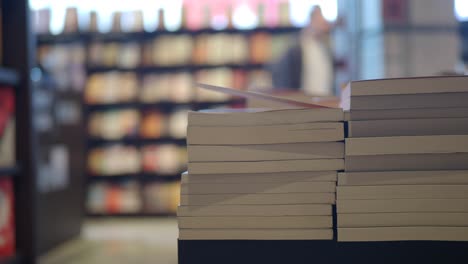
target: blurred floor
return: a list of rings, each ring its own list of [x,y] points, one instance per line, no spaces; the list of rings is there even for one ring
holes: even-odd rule
[[[156,218],[134,219],[119,218],[117,219],[99,219],[87,221],[83,227],[81,238],[64,244],[48,253],[40,259],[40,264],[92,264],[96,263],[129,264],[137,263],[142,264],[152,263],[165,264],[177,264],[177,222],[175,218]]]

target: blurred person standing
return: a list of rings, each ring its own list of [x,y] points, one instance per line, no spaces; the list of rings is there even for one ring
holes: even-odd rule
[[[308,95],[315,96],[330,96],[334,95],[334,89],[333,85],[334,81],[333,56],[331,50],[331,44],[330,35],[333,25],[325,19],[319,6],[315,6],[310,13],[310,17],[309,24],[303,29],[294,43],[271,67],[273,86],[277,89],[288,89],[299,90]]]

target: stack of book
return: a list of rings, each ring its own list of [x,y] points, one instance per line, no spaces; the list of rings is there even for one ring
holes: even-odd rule
[[[343,103],[344,108],[350,110],[345,115],[348,121],[348,137],[346,141],[346,153],[345,172],[339,174],[337,192],[337,209],[338,241],[384,241],[407,240],[468,240],[468,77],[459,76],[360,81],[351,83],[345,91]]]
[[[222,239],[283,240],[333,240],[333,229],[332,206],[335,201],[337,171],[344,169],[344,138],[343,113],[341,109],[321,108],[317,109],[258,110],[190,112],[188,122],[188,173],[182,174],[181,199],[178,210],[179,230],[179,239],[184,240]]]

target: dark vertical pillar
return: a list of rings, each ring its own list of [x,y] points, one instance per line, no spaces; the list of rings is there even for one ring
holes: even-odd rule
[[[34,153],[35,144],[33,135],[34,131],[31,119],[32,115],[30,70],[32,65],[32,59],[34,56],[34,48],[32,38],[28,0],[2,0],[2,27],[3,65],[18,72],[20,80],[15,90],[16,98],[16,152],[17,162],[20,168],[20,172],[15,183],[15,204],[17,252],[24,263],[36,263],[36,228],[35,224],[36,210],[36,182],[34,160]]]

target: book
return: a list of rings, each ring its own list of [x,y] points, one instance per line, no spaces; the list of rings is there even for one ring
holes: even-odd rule
[[[332,214],[332,206],[327,204],[301,204],[297,205],[218,205],[196,206],[178,206],[177,217],[192,216],[294,216],[307,215],[311,216],[316,215],[320,215],[324,216]]]
[[[0,243],[0,259],[9,257],[14,255],[15,253],[16,238],[15,237],[15,217],[14,212],[15,212],[14,189],[13,182],[7,178],[0,178]]]
[[[281,182],[277,183],[182,183],[181,188],[181,195],[194,194],[242,194],[265,193],[334,193],[336,188],[336,182],[286,182],[284,183]]]
[[[412,213],[421,212],[458,212],[456,213],[464,212],[468,213],[468,199],[436,199],[432,198],[424,199],[418,199],[411,198],[407,199],[391,199],[369,200],[353,200],[337,199],[337,209],[338,215],[345,213],[391,213],[408,212]]]
[[[344,110],[359,110],[382,109],[404,109],[408,108],[412,109],[417,108],[429,108],[433,107],[437,108],[454,107],[462,107],[464,108],[468,107],[468,92],[461,93],[437,93],[415,94],[393,95],[365,96],[352,96],[349,101],[343,101],[342,106]]]
[[[178,227],[182,229],[188,228],[213,229],[253,229],[276,228],[288,228],[292,229],[301,228],[333,228],[333,221],[332,216],[281,216],[277,217],[178,217]]]
[[[15,121],[15,100],[14,93],[12,88],[5,87],[1,86],[0,89],[0,167],[10,167],[15,165],[15,132],[16,128]]]
[[[468,170],[468,153],[452,153],[448,154],[417,154],[395,155],[378,155],[356,156],[347,156],[345,159],[345,169],[347,172],[370,171],[410,171],[433,170]]]
[[[297,160],[275,161],[263,161],[241,162],[188,162],[188,170],[190,174],[216,174],[229,173],[227,174],[236,173],[258,173],[304,171],[316,171],[339,170],[344,170],[344,159],[316,159],[314,160]]]
[[[347,172],[338,174],[338,185],[341,186],[389,185],[434,184],[432,185],[451,184],[468,184],[468,171],[464,170],[459,171],[455,170],[451,171],[393,171],[371,172]]]
[[[337,171],[301,171],[299,172],[282,172],[242,174],[188,174],[188,172],[182,173],[181,182],[184,183],[246,183],[269,182],[293,182],[298,181],[305,182],[310,181],[314,182],[327,181],[337,181]]]
[[[179,240],[329,240],[333,239],[333,229],[179,229]]]
[[[352,199],[408,199],[441,198],[450,198],[454,199],[459,198],[468,198],[468,185],[381,185],[379,186],[337,186],[337,200]]]
[[[227,145],[268,144],[291,143],[314,142],[323,142],[340,141],[344,140],[344,132],[343,123],[308,123],[280,125],[253,126],[235,127],[224,127],[212,126],[208,127],[196,126],[191,126],[189,120],[189,125],[187,129],[187,141],[188,145]]]
[[[335,204],[335,193],[282,193],[268,194],[263,193],[261,194],[213,194],[191,195],[180,195],[180,205],[270,205],[274,204],[278,205],[285,204]]]
[[[316,122],[336,122],[343,121],[344,117],[343,111],[341,109],[329,108],[323,108],[321,109],[278,109],[274,110],[262,109],[221,109],[198,111],[196,112],[192,111],[188,113],[189,126],[215,126],[219,127],[224,126],[230,127],[249,126],[277,125],[284,124],[298,124]]]
[[[461,226],[459,227],[468,226],[468,212],[464,213],[442,212],[408,212],[406,213],[342,213],[337,216],[337,223],[338,227],[368,227],[411,226]]]
[[[350,96],[371,96],[390,95],[413,94],[424,94],[428,93],[431,94],[468,92],[468,77],[464,76],[430,76],[426,77],[418,77],[402,78],[382,79],[355,81],[351,82],[345,89],[349,89]]]
[[[224,145],[220,146],[210,145],[188,145],[188,158],[189,162],[201,162],[224,161],[257,161],[280,160],[293,160],[316,159],[325,159],[344,158],[344,142],[328,142],[326,143],[303,143],[281,144],[255,145]]]
[[[439,135],[435,136],[407,136],[366,138],[346,138],[346,156],[380,155],[403,154],[416,154],[433,153],[438,154],[468,152],[468,135]]]
[[[436,135],[468,135],[468,118],[427,118],[425,119],[405,119],[383,120],[374,120],[352,121],[348,121],[348,137],[379,137],[402,136],[413,136]]]
[[[397,109],[365,110],[352,110],[345,112],[345,120],[349,121],[364,120],[378,120],[401,119],[414,119],[437,118],[453,118],[468,117],[468,108],[420,108],[418,109]]]
[[[348,241],[408,241],[415,240],[460,241],[468,241],[468,227],[441,227],[437,226],[435,227],[378,227],[356,228],[338,228],[337,232],[338,240],[343,242]]]

